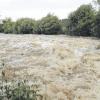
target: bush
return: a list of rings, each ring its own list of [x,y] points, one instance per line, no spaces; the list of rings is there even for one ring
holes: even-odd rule
[[[43,18],[39,21],[38,20],[37,28],[37,32],[40,34],[48,34],[46,35],[51,34],[59,34],[61,31],[61,27],[59,19],[55,16],[48,14],[47,16]]]
[[[42,100],[43,97],[38,93],[39,89],[38,91],[38,85],[35,85],[29,86],[26,81],[21,81],[17,83],[10,83],[6,82],[6,83],[7,84],[2,86],[1,84],[0,89],[0,100],[37,100],[37,98],[41,98],[39,99]]]
[[[68,19],[68,26],[67,26],[69,34],[71,35],[82,36],[91,36],[92,32],[91,34],[91,26],[93,22],[94,18],[94,11],[91,5],[83,5],[79,7],[75,12],[71,13]]]
[[[14,80],[10,81],[10,79],[8,82],[8,79],[5,79],[5,73],[6,72],[2,71],[2,76],[1,74],[2,79],[0,81],[0,100],[37,100],[37,98],[40,100],[44,99],[43,98],[43,96],[39,94],[39,85],[37,85],[34,81],[32,85],[31,86],[28,82],[30,81],[26,80]],[[4,62],[3,65],[4,67]]]
[[[22,18],[18,20],[17,20],[14,27],[14,31],[13,32],[17,34],[29,34],[33,33],[34,28],[35,24],[35,20],[28,18]]]

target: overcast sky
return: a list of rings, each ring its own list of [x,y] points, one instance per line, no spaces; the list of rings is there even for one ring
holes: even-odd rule
[[[5,18],[3,17],[7,16],[5,17],[10,17],[15,20],[16,19],[22,17],[29,17],[37,19],[39,19],[44,16],[45,16],[49,13],[53,13],[53,14],[58,16],[58,17],[62,19],[62,18],[66,18],[70,12],[74,11],[74,10],[82,4],[86,4],[91,3],[92,0],[0,0],[0,13],[1,17]]]

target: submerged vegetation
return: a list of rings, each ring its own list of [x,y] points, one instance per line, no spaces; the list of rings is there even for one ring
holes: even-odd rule
[[[7,78],[6,74],[7,72],[3,69],[5,68],[5,64],[3,60],[2,66],[3,68],[1,73],[0,88],[0,100],[38,100],[36,99],[41,100],[43,100],[43,96],[39,94],[39,86],[40,85],[36,84],[35,79],[34,82],[31,81],[32,84],[29,84],[29,80],[23,80],[25,79],[21,80],[23,79],[19,80],[21,79],[15,80],[17,79],[11,79]]]
[[[32,86],[28,85],[27,81],[24,80],[24,81],[15,82],[17,81],[13,82],[15,81],[12,82],[12,80],[10,83],[6,81],[8,80],[3,81],[2,79],[2,84],[0,84],[0,100],[37,100],[38,97],[40,99],[38,100],[42,100],[42,96],[39,94],[38,93],[39,89],[38,91],[38,85],[30,85]]]

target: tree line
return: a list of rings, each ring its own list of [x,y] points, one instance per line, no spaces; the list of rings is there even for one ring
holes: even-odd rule
[[[29,18],[21,18],[14,22],[11,18],[8,18],[4,19],[0,25],[0,32],[7,33],[24,34],[44,34],[48,35],[59,34],[64,34],[74,36],[91,36],[100,37],[100,10],[95,10],[91,4],[86,4],[88,5],[82,5],[75,11],[71,13],[68,17],[69,18],[63,19],[58,19],[58,17],[54,15],[50,14],[49,14],[45,17],[44,17],[40,20],[36,20]],[[98,0],[97,4],[100,5],[100,1]]]

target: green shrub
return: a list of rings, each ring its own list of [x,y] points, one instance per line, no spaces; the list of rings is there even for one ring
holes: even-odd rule
[[[17,34],[32,34],[34,29],[35,23],[36,22],[32,19],[28,18],[22,18],[18,20],[17,20],[14,27],[14,31],[13,32]]]
[[[33,85],[28,84],[29,81],[24,80],[20,81],[16,80],[18,81],[9,81],[9,82],[6,80],[5,80],[2,78],[0,86],[0,100],[37,100],[38,97],[38,100],[42,100],[43,99],[42,95],[39,94],[39,86],[37,84],[33,84]]]
[[[61,25],[59,19],[57,17],[50,14],[47,15],[47,16],[43,18],[38,22],[37,29],[37,33],[42,34],[48,34],[46,35],[51,34],[59,34],[61,31]]]
[[[0,100],[37,100],[38,97],[38,100],[43,100],[43,98],[39,93],[39,85],[37,85],[35,80],[30,82],[33,84],[29,84],[29,80],[9,80],[5,78],[5,72],[2,68],[1,76],[0,85]],[[2,62],[2,66],[4,69],[5,65],[4,61],[2,61]]]

